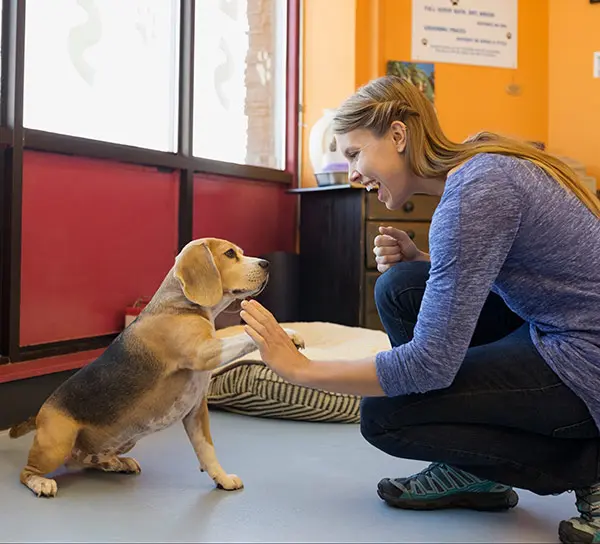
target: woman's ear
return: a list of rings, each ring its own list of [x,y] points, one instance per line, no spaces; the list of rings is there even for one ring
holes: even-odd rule
[[[398,153],[403,153],[406,147],[407,140],[407,134],[406,125],[400,121],[394,121],[391,126],[390,131],[395,146]]]

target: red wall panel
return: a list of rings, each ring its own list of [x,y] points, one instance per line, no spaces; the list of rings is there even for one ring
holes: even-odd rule
[[[296,215],[296,196],[286,193],[287,187],[278,184],[220,178],[197,174],[194,185],[194,210],[193,233],[194,238],[215,237],[226,239],[240,246],[247,255],[255,256],[275,251],[295,251]]]
[[[23,204],[21,326],[20,336],[21,346],[100,335],[118,331],[122,328],[124,308],[138,297],[153,294],[172,265],[177,248],[178,173],[160,173],[152,168],[33,152],[26,152],[24,159],[23,182]]]

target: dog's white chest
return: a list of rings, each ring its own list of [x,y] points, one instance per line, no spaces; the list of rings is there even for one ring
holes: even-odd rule
[[[108,449],[121,444],[132,441],[136,442],[144,437],[164,429],[180,421],[199,403],[206,393],[209,385],[210,373],[195,373],[191,377],[184,385],[172,401],[166,406],[157,407],[151,417],[142,422],[138,422],[128,427],[124,435],[119,437]]]
[[[148,427],[147,434],[164,429],[181,420],[197,405],[206,392],[209,382],[209,375],[199,374],[190,379],[172,404],[163,413],[152,418],[148,423]]]

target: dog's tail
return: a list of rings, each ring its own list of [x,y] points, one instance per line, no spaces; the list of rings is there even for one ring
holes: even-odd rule
[[[36,429],[36,416],[32,416],[23,422],[17,424],[11,427],[9,431],[9,438],[15,439],[20,437]]]

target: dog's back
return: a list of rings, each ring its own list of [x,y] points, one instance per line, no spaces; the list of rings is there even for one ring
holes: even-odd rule
[[[156,386],[161,374],[162,366],[154,354],[134,333],[136,324],[132,324],[129,328],[122,332],[96,360],[84,367],[58,387],[47,402],[58,409],[66,413],[81,424],[103,427],[115,424],[118,418],[125,414]]]

